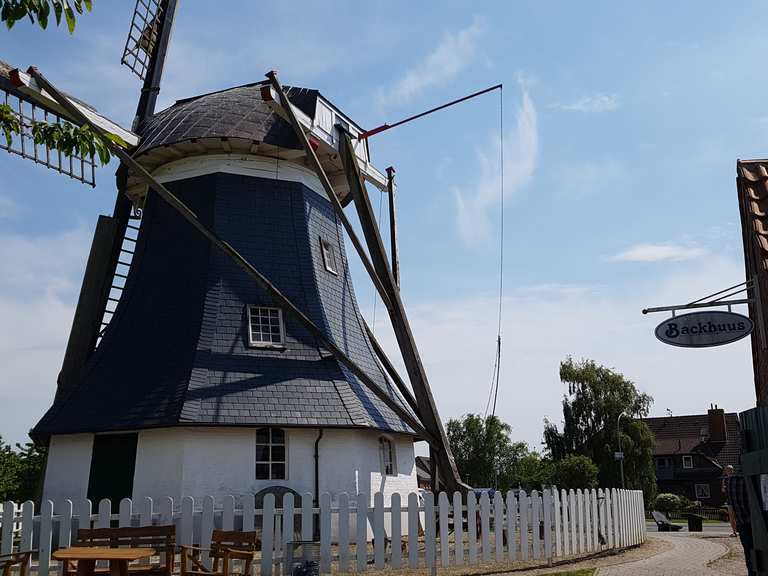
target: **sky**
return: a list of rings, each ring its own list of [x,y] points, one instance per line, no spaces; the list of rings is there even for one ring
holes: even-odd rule
[[[760,19],[734,17],[733,6],[712,2],[502,2],[429,4],[397,1],[256,3],[185,0],[180,4],[158,108],[182,98],[262,79],[265,72],[276,68],[283,83],[315,88],[365,128],[396,120],[499,82],[503,89],[371,138],[373,164],[397,169],[401,291],[442,418],[485,412],[496,347],[501,222],[504,217],[503,346],[497,414],[512,426],[512,436],[539,450],[545,417],[559,423],[565,386],[558,379],[558,365],[565,357],[589,358],[621,372],[654,398],[652,415],[702,413],[714,402],[731,413],[755,405],[749,339],[718,348],[688,350],[663,345],[652,332],[664,315],[641,315],[644,307],[685,303],[745,280],[735,184],[735,160],[768,156],[766,94],[768,79],[760,70],[768,39]],[[97,215],[112,213],[115,163],[98,170],[95,189],[0,151],[0,436],[19,443],[51,403]],[[25,22],[0,32],[0,58],[22,69],[34,64],[59,87],[85,100],[124,126],[130,126],[139,90],[139,80],[119,64],[133,3],[97,0],[71,37],[63,28],[43,32]],[[356,292],[362,311],[393,357],[396,349],[384,310],[358,261],[352,261]],[[739,2],[738,14],[759,13],[760,2]],[[379,192],[370,190],[378,212]]]

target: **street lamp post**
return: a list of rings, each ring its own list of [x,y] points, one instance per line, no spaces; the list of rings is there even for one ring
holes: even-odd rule
[[[622,489],[625,489],[624,468],[623,464],[624,460],[624,456],[622,446],[622,442],[620,428],[620,423],[622,416],[629,416],[624,412],[619,414],[617,421],[617,433],[619,452],[620,456],[619,460],[620,464],[621,484]]]

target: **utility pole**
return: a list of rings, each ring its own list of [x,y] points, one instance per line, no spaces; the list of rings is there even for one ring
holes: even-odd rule
[[[619,452],[620,457],[619,459],[620,465],[621,485],[622,489],[625,489],[624,468],[623,461],[624,463],[624,455],[622,447],[621,433],[620,428],[620,422],[623,415],[629,417],[625,412],[621,412],[617,419],[617,433]]]

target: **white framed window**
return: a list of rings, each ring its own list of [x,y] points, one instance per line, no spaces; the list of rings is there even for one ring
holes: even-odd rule
[[[710,499],[710,488],[709,484],[695,484],[694,489],[695,487],[695,497],[700,500],[705,499]]]
[[[693,457],[689,455],[687,456],[683,456],[682,458],[683,464],[683,468],[686,469],[692,469],[693,467]]]
[[[335,275],[338,275],[338,270],[335,249],[331,243],[321,238],[319,239],[324,266],[327,271]]]
[[[287,459],[285,435],[285,430],[278,428],[261,428],[256,430],[256,480],[283,480],[287,478]]]
[[[254,346],[282,346],[284,343],[284,328],[282,314],[282,310],[278,308],[250,305],[247,307],[248,315],[249,345]]]
[[[381,464],[381,471],[382,475],[391,476],[396,475],[395,456],[395,450],[393,442],[389,438],[383,437],[379,437],[379,448]]]

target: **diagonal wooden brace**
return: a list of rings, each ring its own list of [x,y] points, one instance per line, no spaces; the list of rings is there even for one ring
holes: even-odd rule
[[[280,103],[283,108],[288,119],[305,151],[307,160],[317,175],[333,207],[371,279],[386,307],[391,308],[390,298],[381,280],[378,276],[352,226],[345,214],[327,175],[322,167],[315,151],[305,133],[303,128],[296,115],[291,104],[274,71],[270,71],[266,75],[280,99]]]
[[[418,408],[417,413],[424,425],[439,442],[432,445],[437,458],[440,477],[449,491],[466,490],[467,486],[462,483],[436,405],[400,295],[400,290],[394,277],[359,167],[350,136],[346,131],[340,130],[340,150],[352,197],[358,212],[359,219],[373,264],[379,277],[382,281],[392,304],[388,310],[393,328],[408,374]]]
[[[418,434],[429,442],[437,441],[432,434],[403,406],[391,397],[374,382],[366,372],[353,361],[308,317],[260,272],[241,255],[237,250],[202,223],[194,212],[176,196],[159,182],[123,149],[109,139],[105,131],[91,123],[36,69],[30,68],[31,73],[62,107],[66,108],[76,121],[83,125],[88,125],[123,163],[196,229],[213,245],[223,252],[262,288],[268,293],[275,303],[282,307],[305,327],[336,359],[350,370],[365,386]]]

